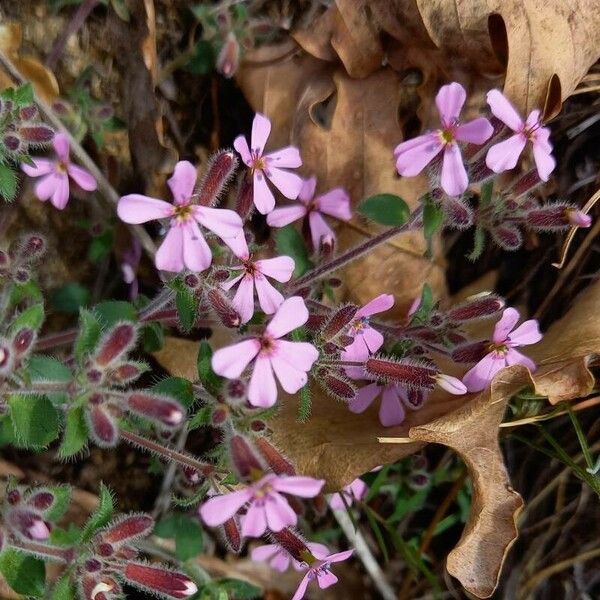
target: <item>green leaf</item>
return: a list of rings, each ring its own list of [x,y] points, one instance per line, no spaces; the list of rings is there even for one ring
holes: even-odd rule
[[[45,566],[43,561],[37,558],[24,554],[9,548],[0,553],[0,570],[9,585],[16,592],[31,597],[40,597],[44,594],[45,588]]]
[[[152,322],[146,324],[141,330],[141,338],[142,348],[144,352],[149,354],[161,350],[164,344],[164,330],[162,325],[156,322]]]
[[[93,263],[97,263],[109,256],[113,245],[114,237],[113,232],[109,229],[92,239],[88,251],[88,259]]]
[[[65,459],[76,455],[84,449],[88,441],[88,432],[83,407],[75,407],[67,412],[61,443],[58,450],[58,454],[61,459]]]
[[[38,331],[44,320],[44,307],[42,303],[38,303],[29,307],[20,313],[13,321],[10,327],[10,331],[9,335],[14,335],[19,331],[26,328],[34,331]]]
[[[36,282],[31,280],[22,284],[16,284],[12,286],[11,292],[10,303],[12,306],[16,306],[25,300],[42,301],[44,299],[40,289]]]
[[[124,0],[111,0],[111,4],[115,12],[120,19],[126,22],[130,22],[130,13],[128,8]]]
[[[312,401],[311,393],[310,389],[310,385],[306,384],[303,388],[300,389],[300,400],[298,416],[298,420],[302,423],[306,422],[309,418],[311,413]]]
[[[205,341],[201,341],[200,343],[197,361],[199,379],[209,393],[216,397],[220,392],[224,383],[224,378],[218,375],[213,371],[211,363],[213,352],[209,343]]]
[[[77,283],[68,283],[55,291],[51,297],[51,305],[56,311],[68,314],[77,314],[82,306],[86,306],[91,301],[91,294],[88,289]]]
[[[193,53],[190,59],[185,65],[185,69],[191,73],[203,75],[209,73],[213,70],[215,62],[215,52],[211,43],[205,40],[199,40],[194,47]]]
[[[179,560],[185,561],[197,556],[202,552],[203,546],[203,530],[197,520],[183,513],[174,513],[164,518],[158,522],[154,530],[154,534],[162,538],[174,538],[176,547],[175,554]]]
[[[72,489],[67,485],[59,485],[57,486],[53,486],[49,489],[54,496],[54,501],[50,507],[43,512],[49,521],[54,522],[61,518],[68,509],[71,499]]]
[[[418,308],[412,316],[410,323],[413,324],[421,324],[426,323],[429,319],[430,314],[434,307],[434,299],[432,289],[426,282],[423,286],[420,303]]]
[[[160,381],[150,388],[155,392],[167,395],[180,402],[184,407],[189,408],[194,402],[194,398],[191,381],[178,377],[169,377]]]
[[[34,93],[32,84],[28,81],[27,83],[17,88],[16,89],[13,98],[15,102],[19,105],[26,105],[34,103]]]
[[[484,250],[486,237],[484,229],[480,227],[476,227],[474,233],[474,243],[472,251],[467,255],[467,259],[473,262],[479,258],[482,254]]]
[[[210,424],[211,420],[212,411],[212,407],[207,405],[202,407],[189,419],[188,424],[188,429],[193,430],[206,425]]]
[[[54,527],[51,531],[49,541],[53,544],[59,546],[73,546],[78,544],[81,538],[82,533],[82,529],[78,527],[72,522],[68,524],[67,529],[59,527]]]
[[[120,321],[127,321],[136,322],[138,317],[137,315],[137,311],[131,303],[124,301],[106,301],[95,305],[95,311],[103,325],[108,328]]]
[[[224,578],[217,581],[218,585],[222,591],[226,592],[227,596],[230,600],[252,600],[262,596],[262,590],[258,587],[248,582],[231,578]]]
[[[51,592],[50,600],[72,600],[77,597],[77,595],[75,586],[72,582],[69,574],[65,574],[58,580]]]
[[[389,226],[398,226],[403,225],[407,222],[410,215],[410,209],[403,199],[393,194],[383,193],[369,197],[358,206],[358,211],[365,216],[376,223]]]
[[[480,196],[480,207],[484,208],[490,204],[492,197],[493,186],[494,184],[493,180],[485,182],[481,187]]]
[[[48,445],[57,438],[59,430],[59,417],[58,413],[48,398],[44,396],[20,395],[13,394],[8,397],[8,402],[10,409],[10,415],[16,437],[20,446],[26,448],[40,449]]]
[[[64,363],[57,359],[49,356],[35,354],[30,357],[28,363],[28,372],[33,382],[69,382],[73,377],[71,370]]]
[[[444,211],[440,204],[429,200],[425,204],[423,211],[423,225],[425,238],[429,240],[441,229],[444,221]]]
[[[186,289],[181,289],[176,291],[176,307],[179,320],[184,332],[189,332],[193,327],[197,313],[197,302],[193,293]]]
[[[15,198],[17,190],[17,178],[16,174],[12,168],[5,164],[0,164],[0,195],[6,202],[12,202]]]
[[[291,257],[295,262],[294,277],[300,277],[313,266],[308,257],[306,246],[302,237],[292,224],[276,230],[275,235],[276,248],[279,255],[286,255]]]
[[[98,506],[85,524],[81,537],[81,542],[89,541],[96,531],[109,523],[112,518],[113,512],[113,498],[109,489],[101,482],[100,491],[100,498]]]
[[[81,308],[79,318],[79,332],[74,347],[74,354],[77,360],[80,364],[96,347],[102,334],[102,326],[98,315],[89,309]]]

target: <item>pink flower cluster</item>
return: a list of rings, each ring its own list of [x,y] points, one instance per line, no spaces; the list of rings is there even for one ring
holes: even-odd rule
[[[456,197],[461,196],[468,188],[468,176],[464,165],[459,143],[464,142],[480,145],[488,141],[494,133],[494,128],[488,119],[481,117],[462,124],[459,118],[466,99],[466,92],[462,85],[455,82],[441,87],[436,97],[436,103],[441,119],[441,125],[439,129],[399,144],[394,151],[398,173],[404,176],[416,176],[442,152],[441,187],[449,196]],[[534,158],[540,178],[546,182],[555,166],[555,161],[551,154],[552,146],[549,140],[550,130],[542,125],[540,110],[535,110],[530,113],[526,120],[522,119],[507,98],[499,90],[492,90],[486,95],[492,114],[514,133],[507,139],[492,145],[487,152],[486,163],[491,170],[498,173],[514,168],[527,143],[532,143]]]

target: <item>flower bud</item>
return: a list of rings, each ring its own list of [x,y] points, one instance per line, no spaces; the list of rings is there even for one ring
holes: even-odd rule
[[[225,383],[224,390],[226,399],[230,402],[236,403],[240,403],[246,400],[247,394],[247,390],[246,383],[239,379],[232,379],[234,380],[229,380]]]
[[[189,274],[185,276],[183,281],[185,286],[191,290],[196,290],[201,286],[202,280],[197,275],[193,274]]]
[[[191,485],[197,485],[201,482],[203,478],[201,474],[197,470],[187,466],[184,466],[181,470],[186,482]]]
[[[144,514],[134,514],[123,517],[109,526],[107,529],[102,532],[101,536],[104,541],[111,544],[118,544],[127,541],[131,541],[150,534],[154,526],[154,520],[150,515]]]
[[[330,340],[332,339],[352,322],[358,310],[357,305],[349,304],[339,308],[337,311],[335,311],[323,327],[321,331],[321,337],[325,340]]]
[[[311,552],[302,538],[289,528],[285,528],[278,532],[271,532],[272,538],[296,560],[299,562],[305,562],[307,556],[312,556]]]
[[[235,211],[239,214],[244,222],[250,214],[253,207],[253,183],[251,178],[244,174],[241,178],[237,193]]]
[[[20,119],[24,121],[28,121],[34,119],[38,113],[37,108],[34,104],[23,106],[19,111],[19,115]]]
[[[90,573],[99,571],[102,567],[102,563],[98,560],[93,558],[85,561],[84,566],[85,570]]]
[[[415,411],[420,409],[424,404],[427,397],[426,393],[422,390],[418,389],[414,389],[408,388],[406,391],[406,395],[404,399],[404,405],[411,410]]]
[[[96,352],[95,359],[96,364],[101,367],[105,367],[128,352],[134,346],[136,339],[136,327],[131,323],[120,323],[103,336]]]
[[[97,554],[103,557],[111,557],[114,553],[114,548],[111,543],[106,542],[102,542],[96,546],[96,550]]]
[[[335,398],[344,401],[350,401],[356,397],[357,389],[355,385],[353,384],[340,373],[327,372],[322,378],[318,379],[324,389]]]
[[[238,522],[234,516],[223,523],[222,528],[223,537],[230,550],[235,553],[239,553],[242,547],[242,537]]]
[[[588,215],[580,210],[572,208],[568,208],[566,211],[566,217],[568,221],[571,225],[580,227],[585,228],[589,228],[592,223],[592,218]]]
[[[21,139],[14,133],[10,133],[4,136],[3,141],[4,145],[8,151],[13,152],[17,152],[21,145]]]
[[[120,365],[113,370],[110,375],[110,379],[113,384],[121,385],[125,385],[137,380],[146,369],[141,367],[139,363],[127,362]]]
[[[504,223],[494,227],[490,231],[494,239],[499,246],[504,249],[510,251],[516,250],[521,247],[523,241],[521,233],[515,225]]]
[[[461,230],[467,229],[473,225],[474,219],[474,214],[470,206],[465,203],[461,199],[448,196],[443,200],[442,204],[448,223],[455,228]]]
[[[98,405],[88,404],[88,408],[86,415],[90,435],[96,444],[101,447],[113,447],[117,445],[119,435],[119,431],[113,417],[109,413],[104,405]]]
[[[481,184],[495,177],[497,175],[486,165],[486,155],[484,154],[474,161],[468,168],[469,177],[469,181],[474,184]]]
[[[48,490],[40,490],[36,491],[27,498],[27,503],[28,505],[41,511],[45,511],[52,506],[55,500],[54,494]]]
[[[230,328],[236,328],[240,326],[241,322],[240,316],[227,297],[217,288],[210,288],[207,293],[207,298],[212,308],[217,315],[224,326]]]
[[[296,471],[293,465],[263,436],[260,436],[255,439],[255,445],[262,456],[275,474],[292,476],[296,475]]]
[[[223,45],[218,55],[215,66],[217,71],[227,78],[231,78],[236,71],[239,65],[240,55],[240,46],[236,36],[231,30],[226,37]]]
[[[185,417],[185,409],[177,402],[169,397],[157,394],[134,392],[129,395],[127,399],[127,406],[128,410],[140,416],[150,419],[170,428],[177,427],[181,425]]]
[[[28,269],[23,267],[19,267],[14,273],[14,280],[19,284],[24,284],[28,282],[31,278],[31,274]]]
[[[217,427],[221,426],[228,420],[229,416],[229,411],[224,407],[218,407],[213,410],[211,417],[211,422],[213,426]]]
[[[139,551],[134,547],[130,545],[121,545],[117,550],[114,557],[128,561],[137,558],[139,555]]]
[[[427,473],[421,472],[423,473],[416,473],[412,474],[410,478],[408,483],[411,488],[416,491],[422,490],[428,487],[430,478]]]
[[[448,318],[453,322],[458,323],[489,317],[495,315],[504,308],[505,302],[500,298],[493,294],[484,294],[469,298],[464,302],[451,308],[447,313]]]
[[[12,348],[16,355],[19,357],[27,353],[31,349],[36,338],[36,333],[30,329],[26,328],[18,331],[13,338],[12,343]]]
[[[45,253],[47,246],[45,238],[38,234],[36,234],[27,236],[23,239],[20,242],[17,249],[17,256],[25,260],[30,261],[38,259]]]
[[[308,319],[304,326],[308,331],[313,332],[317,332],[322,328],[326,321],[326,317],[324,315],[310,314],[309,315]]]
[[[413,362],[407,359],[397,361],[385,358],[368,358],[365,364],[365,369],[367,373],[376,377],[392,382],[399,383],[408,388],[433,389],[434,385],[434,378],[438,372],[434,366],[430,363],[423,363]]]
[[[233,151],[229,150],[222,150],[216,153],[209,162],[206,173],[203,178],[197,194],[197,202],[199,205],[212,206],[216,203],[220,195],[230,179],[237,166],[237,159]]]
[[[248,439],[241,435],[235,434],[228,439],[228,446],[231,462],[240,480],[245,481],[250,480],[255,474],[264,472],[263,465],[253,446]]]
[[[13,490],[8,491],[6,498],[8,503],[11,505],[15,505],[19,503],[20,502],[22,497],[20,491],[16,489],[11,489]]]
[[[143,589],[165,595],[171,598],[180,599],[187,598],[195,594],[199,590],[190,578],[182,573],[169,570],[163,567],[157,567],[135,562],[128,562],[122,574],[124,579],[128,582]]]
[[[260,420],[256,419],[258,420],[253,420],[250,424],[250,430],[255,433],[259,433],[265,431],[267,427],[266,423],[264,421]]]
[[[543,183],[538,174],[537,168],[534,168],[516,179],[504,190],[504,194],[508,197],[510,197],[516,200],[532,191]]]
[[[449,393],[455,395],[462,395],[467,393],[467,389],[460,379],[445,374],[439,373],[435,378],[438,386]]]
[[[480,361],[485,356],[489,342],[483,341],[477,341],[459,346],[453,350],[451,356],[453,361],[460,363],[475,363]]]
[[[19,127],[19,133],[23,139],[30,143],[37,144],[42,144],[50,142],[54,136],[54,131],[50,128],[44,125],[38,125],[34,126]]]
[[[37,513],[28,510],[16,508],[7,512],[5,518],[8,525],[16,534],[27,539],[39,541],[48,540],[50,533],[49,524],[40,517]]]

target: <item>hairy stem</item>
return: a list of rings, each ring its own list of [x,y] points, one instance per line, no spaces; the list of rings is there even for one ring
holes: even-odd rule
[[[73,550],[67,546],[66,548],[53,546],[40,543],[19,540],[13,539],[9,540],[9,545],[12,547],[28,554],[32,554],[39,557],[43,556],[50,560],[62,562],[67,564],[71,562],[73,558]]]

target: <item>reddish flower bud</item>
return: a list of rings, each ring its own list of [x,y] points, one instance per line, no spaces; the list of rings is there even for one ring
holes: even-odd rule
[[[85,570],[91,573],[99,571],[102,567],[102,563],[99,560],[95,559],[87,559],[89,560],[85,561],[84,566]]]
[[[378,378],[393,382],[397,382],[410,389],[418,388],[425,389],[433,389],[435,382],[434,378],[438,373],[437,369],[430,363],[425,363],[413,362],[406,359],[398,361],[384,358],[368,358],[365,364],[365,368],[366,372]]]
[[[231,402],[238,403],[242,402],[246,400],[247,392],[247,387],[245,382],[241,380],[236,379],[226,381],[224,388],[226,398]]]
[[[19,111],[19,115],[20,119],[26,121],[31,120],[38,114],[37,107],[33,104],[22,107]]]
[[[335,398],[344,401],[349,401],[355,398],[357,390],[354,384],[353,384],[340,373],[327,372],[323,377],[318,380],[326,391]]]
[[[442,207],[445,213],[448,223],[457,229],[464,230],[472,226],[474,219],[474,215],[471,207],[461,200],[462,199],[447,196],[442,203]]]
[[[485,294],[469,298],[464,302],[450,309],[447,314],[448,318],[452,321],[458,323],[493,316],[504,308],[505,302],[500,298],[493,294]]]
[[[237,193],[236,204],[235,209],[244,222],[248,217],[253,207],[253,180],[245,174],[241,178]]]
[[[313,555],[300,536],[287,527],[278,532],[271,532],[272,538],[296,560],[300,562],[305,562],[306,557]]]
[[[168,427],[177,427],[181,425],[185,417],[185,410],[181,405],[170,397],[156,394],[135,392],[130,394],[127,399],[127,406],[128,410],[143,417],[150,419]]]
[[[27,353],[28,350],[31,349],[35,340],[36,336],[35,332],[33,330],[26,328],[18,331],[13,338],[12,343],[12,347],[14,351],[17,356],[21,356]]]
[[[237,166],[237,159],[233,151],[229,150],[222,150],[214,155],[209,162],[206,173],[203,178],[197,194],[198,204],[206,206],[210,206],[214,205],[233,174]]]
[[[133,540],[150,534],[154,526],[154,520],[150,515],[144,514],[134,514],[125,516],[113,523],[105,530],[101,534],[102,539],[106,542],[112,544],[118,544],[122,542]]]
[[[113,447],[117,445],[119,437],[119,430],[113,418],[103,405],[92,405],[88,406],[86,414],[89,432],[95,443],[101,447]]]
[[[38,234],[27,236],[21,241],[17,250],[17,255],[22,258],[30,261],[41,257],[45,253],[47,246],[46,240]]]
[[[327,319],[327,317],[323,315],[309,314],[308,319],[304,326],[308,331],[312,332],[316,332],[320,330],[324,325]]]
[[[187,483],[193,485],[197,485],[201,482],[203,478],[201,474],[195,469],[186,466],[182,468],[182,473]]]
[[[242,435],[237,434],[230,437],[228,441],[228,447],[232,464],[240,480],[246,481],[253,478],[257,474],[263,473],[265,469],[256,451],[250,441]]]
[[[429,484],[429,478],[428,474],[424,473],[414,473],[410,478],[408,484],[413,490],[418,491],[425,489]]]
[[[343,283],[341,279],[336,277],[331,277],[328,281],[329,286],[333,288],[337,288],[341,287],[342,283]]]
[[[202,280],[197,275],[193,274],[189,274],[184,277],[184,285],[189,288],[189,289],[194,290],[200,287]]]
[[[50,142],[54,136],[54,131],[50,128],[44,125],[38,125],[34,126],[19,127],[19,132],[23,139],[30,143],[39,144]]]
[[[586,228],[590,228],[592,222],[592,218],[587,214],[578,209],[572,208],[567,208],[565,212],[566,212],[566,217],[570,225]]]
[[[505,196],[517,199],[531,192],[543,183],[538,174],[537,168],[534,168],[514,180],[504,191]]]
[[[335,311],[323,327],[321,331],[321,337],[325,340],[330,340],[332,339],[352,322],[358,310],[358,306],[351,304],[342,307]]]
[[[232,517],[223,523],[222,528],[223,537],[230,550],[235,553],[239,553],[242,547],[242,537],[238,522],[234,517]]]
[[[480,361],[484,357],[488,350],[487,349],[490,342],[484,341],[476,341],[478,342],[469,343],[459,346],[453,350],[451,356],[454,361],[460,363],[475,363]]]
[[[521,233],[515,225],[504,223],[493,228],[490,231],[494,239],[499,246],[506,250],[512,251],[517,249],[521,246],[523,241]]]
[[[190,578],[182,573],[169,570],[163,567],[157,567],[148,565],[141,563],[131,562],[126,565],[122,574],[126,581],[143,589],[163,594],[170,598],[181,599],[189,597],[197,592],[198,588]]]
[[[105,557],[109,557],[113,555],[114,553],[114,548],[111,543],[104,542],[103,543],[99,543],[96,547],[96,551],[100,556]]]
[[[41,511],[44,511],[51,507],[55,500],[54,494],[48,490],[40,490],[35,492],[27,498],[27,504]]]
[[[122,589],[115,579],[109,576],[99,573],[95,575],[88,574],[84,576],[81,582],[81,588],[85,600],[113,600],[122,595]]]
[[[132,382],[138,379],[145,370],[139,364],[131,362],[123,363],[113,370],[110,375],[110,379],[113,384],[124,385]]]
[[[207,298],[212,308],[217,315],[224,326],[230,328],[236,328],[240,326],[241,322],[240,316],[227,297],[217,288],[210,288],[207,293]]]
[[[7,150],[14,152],[18,151],[21,145],[21,140],[16,134],[12,133],[4,136],[3,142]]]
[[[27,539],[40,541],[47,540],[50,535],[50,524],[43,520],[37,513],[23,509],[15,509],[8,512],[5,517],[7,523],[13,532]]]
[[[116,550],[115,557],[129,561],[139,556],[139,551],[135,547],[128,545],[122,545]]]
[[[287,475],[292,476],[296,475],[296,470],[292,464],[263,436],[260,436],[255,439],[255,444],[260,453],[272,470],[278,475]]]
[[[16,489],[13,489],[8,492],[6,497],[7,501],[10,505],[14,505],[18,504],[21,500],[22,497],[20,491]]]
[[[228,420],[229,416],[229,411],[224,407],[219,407],[214,409],[212,413],[211,418],[212,425],[217,427],[221,426]]]
[[[103,377],[103,372],[95,368],[93,368],[86,371],[86,377],[89,382],[93,384],[98,384],[102,381]]]
[[[267,426],[265,422],[261,420],[253,420],[250,424],[250,428],[252,432],[259,433],[265,431]]]
[[[21,284],[25,284],[29,281],[31,277],[31,273],[27,268],[23,267],[19,267],[14,273],[14,279],[17,283]]]
[[[105,367],[128,352],[134,346],[136,339],[136,327],[131,323],[120,323],[103,336],[96,352],[95,363],[101,367]]]
[[[240,45],[234,33],[230,31],[225,39],[225,41],[218,55],[215,66],[217,71],[227,78],[231,78],[236,71],[239,65],[240,55]]]
[[[487,166],[485,154],[481,156],[470,165],[468,170],[469,176],[469,181],[474,184],[476,183],[480,184],[496,176],[496,174]]]

